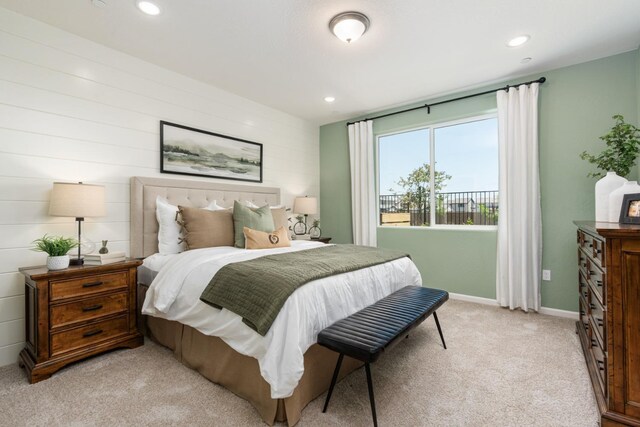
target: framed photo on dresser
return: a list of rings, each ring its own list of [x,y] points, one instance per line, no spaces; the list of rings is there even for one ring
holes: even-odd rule
[[[160,168],[162,173],[181,174],[261,183],[263,179],[262,174],[263,148],[262,144],[164,121],[160,121]]]
[[[620,223],[629,224],[640,224],[640,193],[624,194],[624,198],[622,203],[620,216],[619,221]]]

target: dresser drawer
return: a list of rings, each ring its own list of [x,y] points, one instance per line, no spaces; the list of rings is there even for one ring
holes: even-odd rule
[[[54,356],[61,353],[86,346],[121,335],[128,334],[128,325],[127,316],[126,314],[119,317],[112,319],[94,323],[84,326],[64,331],[51,334],[51,355]]]
[[[578,275],[579,277],[579,294],[587,301],[589,297],[588,296],[588,290],[589,286],[587,281],[582,271],[579,271]]]
[[[592,245],[592,258],[603,268],[605,268],[605,245],[604,241],[597,238],[593,238],[591,243]]]
[[[127,299],[128,294],[125,292],[113,294],[97,297],[89,298],[79,301],[51,306],[50,311],[50,325],[51,329],[74,324],[120,312],[126,311],[128,306]]]
[[[595,295],[591,291],[588,301],[589,315],[591,319],[592,324],[594,333],[598,335],[597,338],[599,339],[601,347],[605,348],[607,343],[606,338],[606,330],[605,326],[606,322],[606,311],[599,301]]]
[[[580,321],[585,329],[586,333],[587,331],[587,336],[589,336],[589,315],[588,313],[586,299],[581,296],[579,299],[579,305]]]
[[[87,276],[82,278],[69,280],[51,282],[50,297],[51,301],[55,301],[70,298],[83,296],[102,292],[110,290],[121,289],[127,289],[129,282],[128,273],[125,271],[115,273],[91,276]]]
[[[592,290],[596,293],[602,304],[602,305],[606,305],[605,293],[604,288],[605,278],[605,274],[601,268],[591,259],[587,257],[586,264],[586,277],[591,286]]]
[[[599,346],[597,342],[595,344],[592,340],[591,349],[591,356],[594,361],[594,365],[598,373],[599,382],[604,396],[608,395],[607,394],[607,359],[606,355]]]

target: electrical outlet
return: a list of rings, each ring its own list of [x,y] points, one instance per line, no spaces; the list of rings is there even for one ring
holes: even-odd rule
[[[543,270],[542,273],[542,280],[547,281],[551,281],[551,271],[549,270]]]

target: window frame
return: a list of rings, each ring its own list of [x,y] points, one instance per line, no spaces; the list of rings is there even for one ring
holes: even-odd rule
[[[452,224],[435,224],[436,214],[435,209],[430,209],[430,225],[425,227],[417,226],[393,226],[381,224],[380,207],[380,138],[416,131],[429,129],[429,139],[428,143],[429,151],[430,177],[430,182],[433,183],[435,179],[435,130],[441,128],[490,119],[497,119],[498,115],[496,110],[489,112],[457,119],[405,128],[375,135],[375,150],[376,162],[375,166],[376,180],[376,205],[377,227],[388,229],[434,230],[462,230],[485,231],[497,231],[498,225],[474,225]],[[429,200],[431,206],[436,206],[436,195],[434,191],[430,191]]]

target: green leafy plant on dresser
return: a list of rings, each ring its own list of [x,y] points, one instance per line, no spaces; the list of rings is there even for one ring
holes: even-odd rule
[[[608,171],[614,171],[618,175],[622,177],[628,176],[636,162],[637,157],[640,152],[640,129],[633,125],[625,122],[623,115],[614,115],[615,124],[607,134],[600,137],[601,140],[605,142],[607,147],[599,155],[593,155],[585,151],[580,154],[581,158],[595,164],[599,171],[589,173],[587,177],[594,177],[599,178],[604,177]]]

